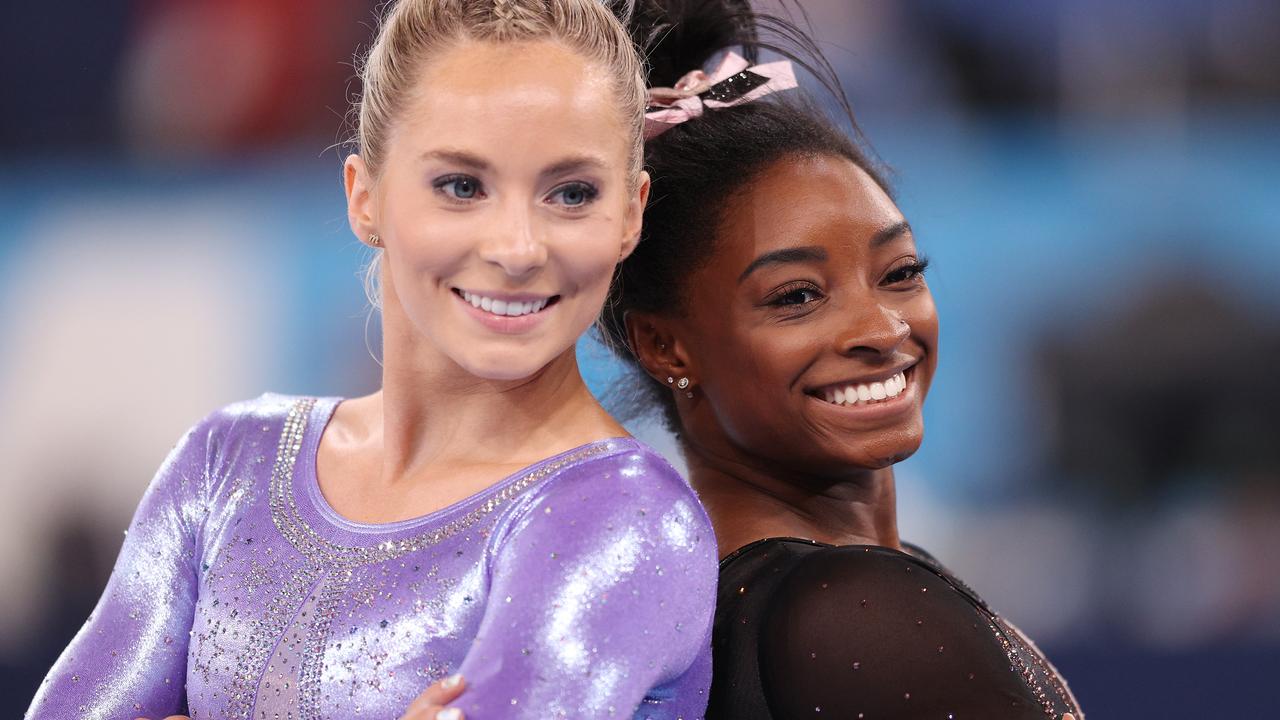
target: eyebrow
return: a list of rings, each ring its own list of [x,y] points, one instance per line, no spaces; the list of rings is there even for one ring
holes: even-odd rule
[[[607,164],[602,159],[587,155],[579,155],[570,157],[556,162],[539,173],[541,178],[548,178],[561,175],[571,174],[587,170],[602,171],[607,168]]]
[[[871,237],[870,244],[872,248],[878,248],[899,237],[912,234],[912,229],[907,221],[902,220],[880,230]]]
[[[813,246],[782,249],[766,253],[753,260],[741,274],[738,279],[739,283],[743,282],[750,274],[762,267],[770,265],[803,262],[824,262],[828,259],[828,255],[824,248]]]
[[[824,262],[829,258],[825,249],[815,246],[781,249],[763,254],[750,263],[738,278],[738,283],[742,282],[752,273],[762,267],[779,264],[806,262]],[[878,248],[902,236],[911,234],[912,230],[908,222],[903,220],[881,229],[870,238],[871,248]]]
[[[489,170],[491,166],[486,160],[469,152],[458,150],[431,150],[423,153],[419,158],[424,161],[438,160],[459,165],[480,172]]]
[[[558,161],[538,173],[542,179],[587,170],[603,171],[608,165],[602,159],[589,155],[576,155]],[[437,160],[458,165],[477,172],[486,172],[492,170],[492,165],[484,159],[470,152],[458,150],[433,150],[422,153],[420,160]]]

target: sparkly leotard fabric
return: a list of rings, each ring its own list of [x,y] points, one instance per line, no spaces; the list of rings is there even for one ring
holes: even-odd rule
[[[1060,674],[1024,635],[993,612],[977,595],[924,551],[909,545],[906,552],[875,546],[831,546],[794,538],[771,538],[749,544],[722,560],[714,636],[715,672],[707,720],[792,720],[798,718],[839,718],[843,720],[991,720],[1084,720],[1077,703]]]
[[[219,411],[191,430],[169,456],[142,500],[105,593],[91,617],[45,679],[27,715],[31,720],[160,717],[179,712],[215,720],[249,719],[398,718],[428,684],[452,672],[463,672],[469,687],[456,704],[469,720],[504,718],[696,718],[702,715],[710,682],[710,638],[716,582],[715,542],[708,519],[684,480],[652,450],[631,439],[602,440],[544,460],[466,500],[422,518],[382,525],[357,524],[340,517],[320,495],[314,466],[319,437],[337,402],[269,395]]]

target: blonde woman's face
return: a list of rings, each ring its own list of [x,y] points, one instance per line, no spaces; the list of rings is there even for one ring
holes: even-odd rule
[[[648,185],[646,177],[637,185],[629,175],[630,136],[605,69],[552,41],[515,43],[462,42],[429,60],[389,135],[385,163],[363,206],[348,182],[353,227],[363,235],[362,219],[385,247],[383,301],[388,315],[397,310],[425,342],[474,376],[509,381],[530,376],[571,348],[600,312],[615,266],[634,249]]]

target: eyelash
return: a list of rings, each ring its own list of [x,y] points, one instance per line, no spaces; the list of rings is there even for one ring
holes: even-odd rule
[[[448,201],[458,203],[466,203],[485,196],[483,186],[479,180],[469,175],[454,174],[437,178],[432,184],[433,188],[444,195]],[[583,194],[583,202],[576,204],[569,204],[559,203],[565,208],[572,211],[580,209],[594,202],[600,194],[598,188],[588,182],[577,181],[564,184],[555,188],[548,197],[554,197],[568,192],[577,191]],[[463,182],[469,183],[475,187],[472,197],[460,197],[448,191],[449,186]]]
[[[922,280],[930,262],[926,257],[920,257],[894,269],[885,277],[884,284],[891,285]],[[901,277],[896,277],[900,275],[904,275]]]
[[[579,191],[583,193],[583,201],[576,205],[572,205],[562,204],[563,207],[571,211],[580,209],[589,205],[597,199],[599,195],[599,190],[593,185],[589,183],[580,181],[575,181],[566,183],[554,189],[549,196],[553,197],[571,191]]]
[[[823,295],[819,289],[810,282],[798,281],[783,286],[771,296],[765,303],[770,306],[786,308],[802,306],[822,299]],[[816,296],[811,300],[803,301],[798,303],[784,302],[784,299],[802,292],[806,292]]]
[[[460,174],[454,174],[441,177],[433,181],[432,186],[439,192],[445,196],[447,200],[457,203],[466,203],[476,199],[476,196],[483,196],[483,187],[479,180],[471,176]],[[475,185],[475,192],[472,197],[459,197],[447,191],[446,188],[451,185],[464,181]]]

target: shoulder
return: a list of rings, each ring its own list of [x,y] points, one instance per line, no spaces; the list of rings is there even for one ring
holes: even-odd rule
[[[219,408],[206,415],[193,429],[226,437],[242,431],[250,424],[281,426],[290,414],[305,411],[317,398],[270,393],[265,393],[255,398],[234,402]]]
[[[182,464],[188,468],[199,467],[207,482],[216,482],[219,478],[238,473],[243,463],[258,463],[275,455],[289,421],[301,423],[316,419],[330,399],[264,393],[256,398],[229,403],[209,413],[187,430],[171,452],[168,462]]]
[[[313,418],[317,404],[332,403],[332,399],[269,393],[265,393],[255,398],[230,403],[209,413],[188,431],[187,440],[196,441],[213,450],[234,446],[248,439],[258,440],[264,435],[278,438],[281,431],[290,419],[304,423]]]
[[[494,538],[509,541],[519,534],[517,545],[528,549],[544,538],[587,554],[618,551],[641,552],[650,557],[665,555],[697,556],[697,563],[713,584],[715,575],[715,541],[709,518],[690,486],[660,454],[642,443],[628,438],[593,443],[547,462],[534,472],[546,474],[527,494]]]
[[[759,636],[760,675],[771,704],[789,713],[816,703],[839,714],[855,708],[897,708],[906,698],[923,708],[934,702],[958,702],[962,708],[979,685],[1001,697],[1017,690],[1017,676],[1004,677],[1009,660],[993,638],[988,619],[981,609],[945,577],[919,558],[892,549],[868,546],[818,548],[797,561],[766,600]],[[837,675],[845,680],[837,685],[830,682]],[[978,676],[983,682],[965,683]]]
[[[778,585],[774,608],[801,616],[832,603],[842,604],[852,597],[860,598],[856,608],[869,609],[874,601],[877,607],[907,614],[913,608],[922,604],[935,604],[939,600],[950,596],[964,603],[966,598],[958,597],[952,584],[929,563],[912,555],[888,548],[875,546],[839,546],[835,547],[817,547],[797,558]]]
[[[710,529],[710,521],[692,488],[674,467],[656,451],[640,441],[625,437],[585,446],[575,459],[558,467],[534,492],[533,502],[541,505],[551,502],[590,506],[592,515],[599,517],[627,516],[635,524],[670,521],[674,518],[700,528]]]

